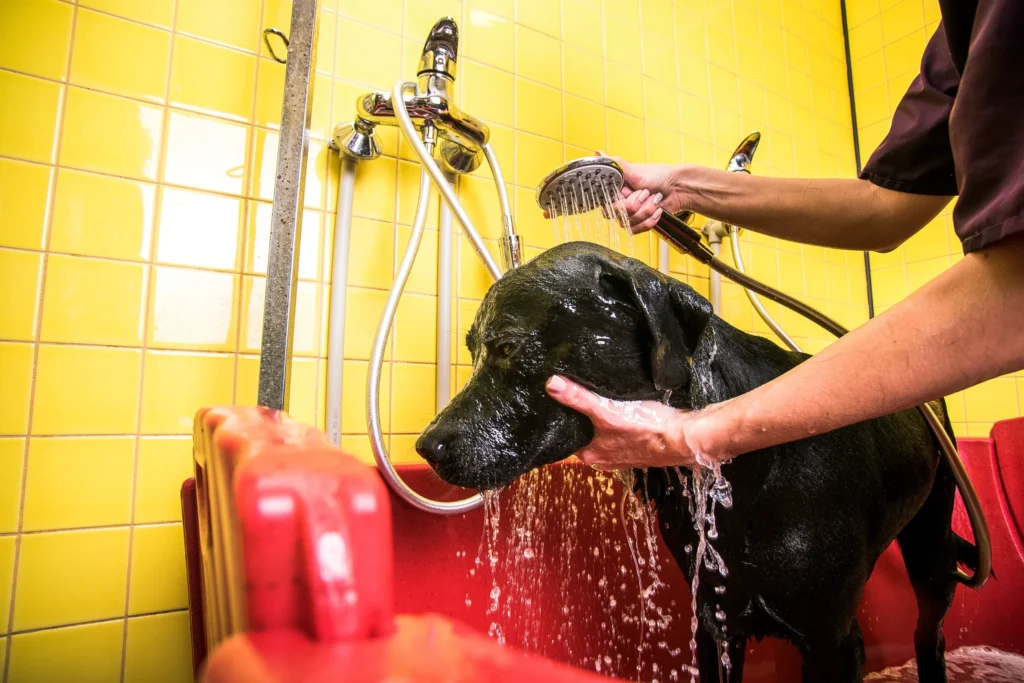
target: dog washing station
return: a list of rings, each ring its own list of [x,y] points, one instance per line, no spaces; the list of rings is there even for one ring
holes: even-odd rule
[[[330,306],[326,435],[286,417],[305,148],[316,40],[316,0],[294,0],[267,290],[258,407],[202,409],[194,423],[195,475],[182,488],[195,674],[204,681],[519,681],[524,680],[597,681],[606,676],[645,681],[689,681],[691,602],[689,586],[658,534],[620,482],[569,460],[529,473],[499,493],[485,495],[445,484],[425,465],[392,465],[383,439],[378,402],[383,349],[421,240],[432,187],[440,193],[438,309],[437,407],[449,402],[451,242],[457,221],[494,279],[524,261],[487,125],[455,107],[452,95],[458,57],[458,27],[450,18],[438,21],[425,42],[416,82],[398,82],[391,92],[371,92],[357,98],[353,120],[336,127],[334,145],[342,159]],[[995,575],[978,591],[960,587],[944,626],[952,681],[1001,681],[1001,653],[1024,653],[1024,620],[1012,606],[1024,605],[1024,418],[997,423],[990,437],[958,440],[963,479],[977,488],[977,500],[955,503],[953,531],[990,551]],[[415,221],[373,343],[366,393],[369,434],[379,468],[375,470],[339,451],[345,288],[356,164],[372,163],[381,152],[374,132],[381,126],[397,126],[423,165]],[[896,546],[882,554],[864,593],[858,616],[866,647],[868,681],[918,680],[914,674],[882,671],[913,659],[917,605]],[[660,233],[670,242],[744,285],[757,311],[783,340],[791,341],[760,304],[757,294],[807,307],[743,275],[736,227],[708,224],[702,236],[685,217],[667,217]],[[501,206],[501,266],[493,257],[452,190],[454,181],[488,162]],[[795,648],[779,640],[747,643],[743,681],[800,681],[802,660]],[[730,161],[731,170],[749,172],[758,137],[744,140]],[[538,202],[549,209],[544,192],[571,169],[563,167],[539,183]],[[723,236],[730,239],[738,271],[717,260]],[[584,209],[587,198],[563,182],[562,193]],[[572,168],[611,168],[596,159]]]

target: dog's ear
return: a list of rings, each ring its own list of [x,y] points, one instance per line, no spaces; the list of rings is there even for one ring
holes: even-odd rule
[[[690,376],[689,358],[712,312],[709,302],[690,288],[666,276],[635,259],[623,258],[604,263],[600,278],[631,299],[644,318],[652,339],[651,365],[655,388],[661,391],[673,390],[688,384]]]

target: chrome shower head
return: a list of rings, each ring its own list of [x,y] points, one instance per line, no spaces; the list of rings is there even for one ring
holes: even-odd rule
[[[617,198],[624,182],[623,170],[620,164],[610,158],[602,156],[589,156],[569,161],[556,168],[543,179],[536,189],[536,201],[541,208],[549,212],[549,216],[583,213],[609,204]]]

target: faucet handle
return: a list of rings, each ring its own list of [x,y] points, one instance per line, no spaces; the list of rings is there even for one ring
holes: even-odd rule
[[[738,145],[730,159],[729,163],[726,170],[732,172],[741,172],[750,173],[749,166],[752,164],[753,156],[759,144],[761,136],[759,132],[755,131],[749,135]]]
[[[443,17],[435,23],[430,32],[424,45],[419,66],[418,76],[431,73],[445,76],[451,80],[455,80],[459,38],[457,25],[451,17]]]

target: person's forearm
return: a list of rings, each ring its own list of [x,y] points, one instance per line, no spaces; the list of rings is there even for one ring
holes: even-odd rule
[[[894,307],[859,328],[794,369],[755,390],[706,411],[686,440],[692,448],[724,458],[810,436],[917,405],[1024,367],[1024,236],[1011,241],[970,255]]]
[[[711,218],[788,240],[837,248],[864,250],[884,250],[893,248],[915,233],[943,209],[951,198],[903,193],[885,189],[861,179],[812,179],[776,178],[721,171],[698,166],[681,166],[675,180],[686,208]]]

